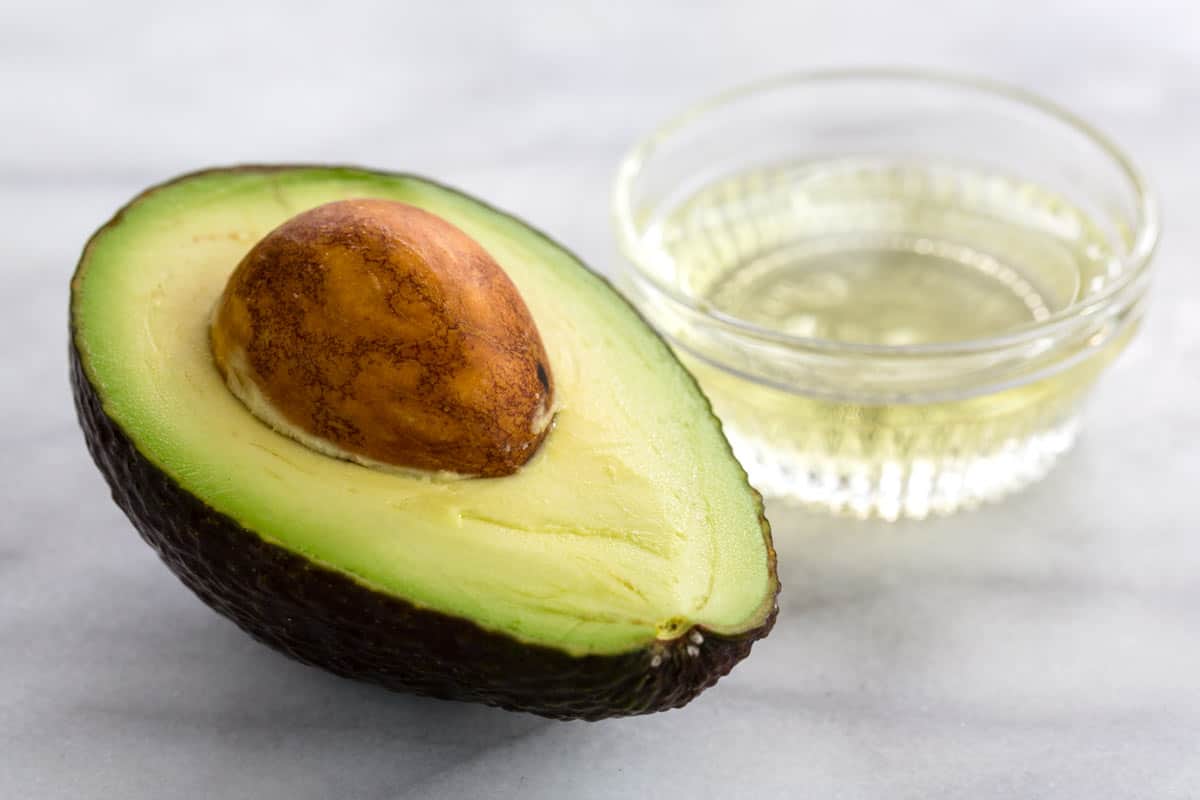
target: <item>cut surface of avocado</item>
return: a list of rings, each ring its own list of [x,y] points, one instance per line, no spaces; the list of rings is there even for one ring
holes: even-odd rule
[[[133,203],[89,244],[72,286],[72,336],[83,371],[105,414],[145,459],[191,496],[260,538],[320,567],[345,575],[368,590],[525,642],[576,656],[621,654],[698,629],[733,636],[763,625],[773,610],[777,585],[759,498],[735,461],[704,396],[662,341],[617,293],[563,249],[518,220],[473,199],[423,179],[344,168],[297,168],[208,171],[157,188]],[[515,474],[496,479],[381,472],[319,453],[263,425],[226,387],[214,366],[208,339],[209,315],[239,259],[266,233],[299,212],[336,200],[363,197],[399,200],[445,218],[477,240],[508,273],[535,318],[557,381],[556,422],[535,456]]]

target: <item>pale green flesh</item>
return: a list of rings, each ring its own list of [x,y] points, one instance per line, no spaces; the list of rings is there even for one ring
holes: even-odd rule
[[[734,633],[760,625],[775,591],[757,503],[699,391],[665,346],[615,293],[566,252],[512,218],[449,190],[415,179],[343,169],[299,168],[283,172],[203,173],[159,189],[138,202],[94,241],[72,289],[77,344],[105,409],[149,459],[197,498],[264,538],[388,594],[532,642],[578,654],[623,652],[696,623],[717,632]],[[260,237],[292,215],[327,201],[366,196],[401,200],[437,213],[475,237],[510,274],[537,322],[551,362],[560,407],[554,428],[533,460],[511,477],[440,482],[381,472],[319,454],[261,424],[226,388],[212,363],[207,336],[208,313],[239,260]]]

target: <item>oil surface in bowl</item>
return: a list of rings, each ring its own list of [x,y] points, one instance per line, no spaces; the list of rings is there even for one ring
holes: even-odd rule
[[[841,344],[906,347],[987,339],[1037,323],[1101,290],[1119,274],[1129,232],[1108,227],[1052,190],[1002,175],[941,163],[838,160],[787,164],[743,172],[707,183],[650,223],[642,242],[661,279],[708,311],[771,332]],[[1089,337],[1057,353],[1054,374],[1016,387],[978,391],[990,381],[985,370],[966,375],[933,398],[917,392],[922,361],[913,359],[913,396],[905,397],[905,385],[885,401],[870,397],[873,365],[864,356],[856,374],[853,351],[840,351],[836,377],[823,381],[820,368],[807,363],[799,373],[785,361],[754,372],[766,381],[751,381],[713,363],[731,363],[728,355],[707,357],[712,343],[683,320],[661,319],[723,418],[738,455],[761,491],[864,516],[924,516],[932,511],[945,513],[999,496],[1040,476],[1073,441],[1080,398],[1108,357],[1120,350],[1132,325],[1116,336]]]

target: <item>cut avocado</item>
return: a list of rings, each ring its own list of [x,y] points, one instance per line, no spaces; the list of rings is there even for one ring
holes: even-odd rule
[[[307,663],[396,689],[486,703],[555,717],[593,719],[680,707],[727,672],[772,626],[777,609],[775,559],[761,501],[733,456],[706,399],[663,341],[612,288],[568,252],[519,220],[453,190],[413,176],[331,167],[244,167],[195,173],[150,189],[123,209],[88,242],[71,286],[72,376],[77,408],[88,446],[122,509],[175,573],[207,603],[258,639]],[[228,390],[213,362],[208,335],[210,315],[232,271],[257,240],[301,211],[346,198],[377,198],[410,204],[449,221],[486,248],[516,285],[539,329],[556,381],[555,422],[536,454],[514,474],[493,478],[451,478],[374,470],[317,452],[263,424]]]

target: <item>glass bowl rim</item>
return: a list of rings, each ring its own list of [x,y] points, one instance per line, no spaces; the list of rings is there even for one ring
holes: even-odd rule
[[[1125,301],[1135,302],[1140,279],[1146,274],[1160,235],[1158,203],[1139,169],[1113,140],[1076,114],[1033,92],[992,79],[933,69],[884,67],[861,67],[802,71],[781,74],[731,88],[683,109],[637,141],[620,161],[612,192],[612,215],[620,250],[633,266],[638,278],[660,293],[732,334],[799,350],[881,356],[927,356],[965,354],[1018,346],[1037,338],[1061,332],[1097,311]],[[892,82],[971,92],[975,96],[1013,103],[1058,122],[1096,144],[1123,175],[1135,199],[1135,226],[1131,249],[1120,258],[1122,268],[1118,277],[1094,295],[1085,296],[1042,320],[1031,322],[996,336],[907,345],[884,345],[848,342],[783,333],[719,311],[656,279],[646,270],[638,254],[640,239],[631,204],[631,190],[643,166],[665,141],[708,114],[753,96],[817,84]]]

